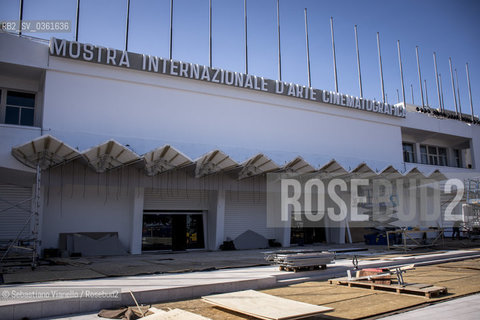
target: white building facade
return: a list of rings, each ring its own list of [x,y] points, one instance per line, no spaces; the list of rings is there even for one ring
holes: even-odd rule
[[[287,246],[295,243],[291,226],[272,227],[267,224],[266,172],[327,172],[336,168],[352,175],[366,168],[376,174],[387,172],[405,175],[417,173],[427,177],[433,173],[451,174],[463,178],[479,176],[480,146],[480,125],[415,111],[414,106],[374,104],[353,97],[281,83],[266,79],[211,69],[208,75],[194,65],[127,53],[116,50],[55,40],[49,44],[0,32],[0,174],[0,197],[5,208],[21,201],[25,202],[0,214],[0,239],[6,241],[29,236],[34,229],[41,248],[59,248],[60,234],[86,232],[116,232],[123,246],[132,254],[153,250],[218,249],[223,242],[236,237],[249,230]],[[345,224],[325,222],[324,233],[311,241],[345,242]],[[42,166],[37,220],[29,219],[29,199],[35,193],[36,169],[27,158]],[[37,162],[49,151],[53,159],[65,144],[73,154],[47,164]],[[20,146],[32,148],[30,155],[16,152]],[[64,143],[53,150],[44,141]],[[35,141],[43,143],[41,151]]]

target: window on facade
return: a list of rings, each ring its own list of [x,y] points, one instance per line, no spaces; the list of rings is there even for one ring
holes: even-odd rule
[[[446,148],[440,147],[438,147],[438,153],[439,165],[442,166],[447,166],[447,152]]]
[[[456,167],[462,167],[461,153],[459,149],[453,149],[454,161],[453,165]]]
[[[403,154],[404,162],[414,163],[415,161],[415,156],[414,145],[409,143],[403,143]]]
[[[34,125],[35,94],[8,90],[6,94],[5,115],[5,123],[17,125],[32,126]]]
[[[428,164],[428,155],[426,146],[420,146],[421,159],[421,163],[424,164]]]
[[[447,166],[447,152],[446,148],[433,146],[427,146],[421,145],[420,147],[420,151],[421,163],[424,164],[443,166]]]

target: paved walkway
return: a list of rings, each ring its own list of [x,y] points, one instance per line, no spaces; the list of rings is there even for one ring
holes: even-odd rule
[[[475,320],[480,319],[480,294],[475,294],[467,297],[459,298],[444,302],[442,302],[419,309],[414,310],[399,314],[382,318],[380,319],[391,320],[423,319],[448,320],[452,319],[465,320]],[[91,318],[85,318],[86,320]]]

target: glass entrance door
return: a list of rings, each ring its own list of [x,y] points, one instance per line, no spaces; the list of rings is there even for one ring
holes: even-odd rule
[[[188,249],[201,249],[205,247],[203,213],[173,213],[149,212],[143,214],[142,247],[142,251],[157,250],[165,250],[182,251]]]
[[[152,214],[144,214],[143,217],[142,242],[142,250],[172,250],[172,218],[170,215]]]

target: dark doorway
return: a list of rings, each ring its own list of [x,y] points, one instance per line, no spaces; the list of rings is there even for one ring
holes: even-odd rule
[[[290,243],[300,245],[326,242],[326,234],[323,220],[319,223],[312,224],[305,221],[296,221],[292,220],[291,230]]]
[[[187,242],[186,234],[187,230],[186,225],[186,215],[180,214],[172,216],[172,251],[182,251],[186,250],[186,246]]]

